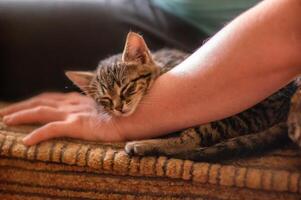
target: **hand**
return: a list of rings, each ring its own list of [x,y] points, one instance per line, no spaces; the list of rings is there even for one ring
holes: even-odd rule
[[[44,93],[27,100],[13,104],[5,108],[0,110],[0,116],[3,116],[3,122],[8,125],[14,125],[36,123],[45,124],[45,125],[35,130],[27,136],[23,138],[23,142],[27,145],[32,145],[51,138],[62,137],[70,137],[88,140],[98,140],[107,142],[120,141],[124,141],[124,139],[121,135],[115,119],[111,118],[111,119],[106,118],[97,112],[95,102],[89,97],[76,93]]]

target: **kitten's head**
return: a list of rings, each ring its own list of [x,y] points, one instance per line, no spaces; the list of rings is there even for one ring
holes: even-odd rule
[[[159,66],[155,64],[149,50],[142,37],[136,33],[130,32],[127,36],[126,42],[121,59],[120,56],[114,56],[100,63],[96,71],[94,72],[70,71],[66,72],[67,77],[87,95],[92,97],[95,101],[102,109],[104,111],[111,115],[120,116],[127,116],[133,113],[137,106],[160,72]]]

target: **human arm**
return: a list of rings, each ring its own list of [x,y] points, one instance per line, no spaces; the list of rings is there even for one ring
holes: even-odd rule
[[[223,118],[239,112],[259,102],[289,82],[301,72],[301,5],[300,1],[283,1],[272,0],[265,1],[241,15],[225,27],[190,57],[173,70],[158,79],[147,97],[145,97],[144,102],[152,102],[138,108],[137,112],[130,118],[120,120],[125,122],[126,137],[131,140],[157,136],[169,132]],[[135,121],[134,126],[130,121]]]

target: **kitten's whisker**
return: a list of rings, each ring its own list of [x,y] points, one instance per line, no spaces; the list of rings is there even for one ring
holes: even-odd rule
[[[153,106],[155,104],[151,103],[140,103],[141,105],[148,106]]]
[[[161,97],[153,97],[147,96],[143,99],[148,100],[150,99],[151,100],[159,100],[163,98]]]
[[[157,102],[151,101],[153,102],[148,102],[144,101],[139,103],[140,104],[153,104]]]
[[[97,91],[97,88],[84,88],[81,90],[90,91]]]
[[[138,104],[151,104],[160,102],[161,101],[157,101],[151,100],[153,101],[147,100],[143,100]]]
[[[114,118],[110,118],[112,119],[110,120],[112,124],[116,130],[119,135],[120,135],[121,131],[120,132],[120,127],[118,126],[118,122],[117,124]]]
[[[97,85],[92,84],[88,86],[80,86],[85,90],[96,90],[97,89]]]
[[[97,119],[96,123],[96,127],[101,127],[102,123],[105,121],[107,121],[111,119],[111,116],[106,112],[101,109],[100,110],[98,106],[96,106],[97,111],[96,118]]]

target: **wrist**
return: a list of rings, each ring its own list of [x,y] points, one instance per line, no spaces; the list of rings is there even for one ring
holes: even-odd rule
[[[115,117],[110,120],[112,120],[111,125],[112,123],[112,130],[114,130],[114,134],[119,141],[129,141],[135,139],[131,137],[131,133],[133,133],[135,123],[131,120],[131,116],[126,116],[128,117]]]
[[[120,130],[119,133],[121,138],[125,140],[135,140],[151,138],[156,137],[161,135],[165,132],[170,132],[175,126],[174,122],[176,117],[174,113],[175,109],[172,108],[172,99],[175,99],[173,94],[170,93],[178,91],[171,82],[175,83],[175,75],[167,73],[158,78],[155,82],[146,96],[142,100],[136,110],[132,115],[125,117],[119,117],[115,118],[115,122],[118,126]]]
[[[99,117],[96,117],[97,120],[93,122],[93,128],[92,126],[93,131],[92,132],[96,140],[104,142],[123,142],[127,140],[127,138],[126,138],[123,130],[124,130],[120,125],[119,119],[114,117],[107,119],[99,119]]]

